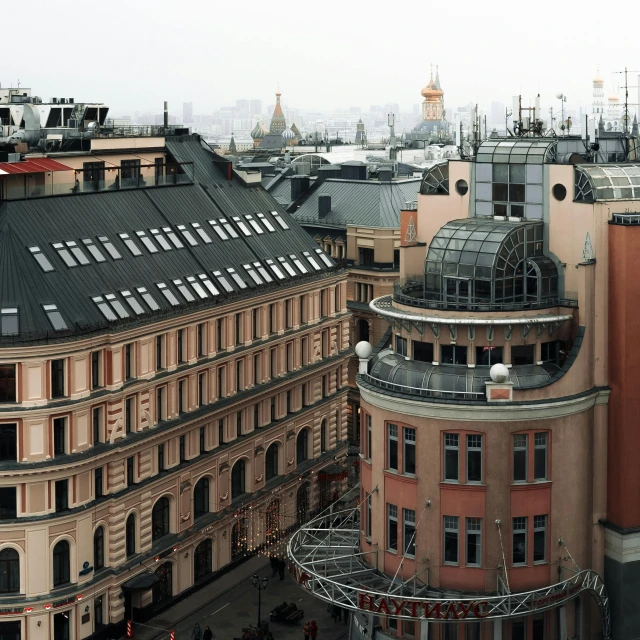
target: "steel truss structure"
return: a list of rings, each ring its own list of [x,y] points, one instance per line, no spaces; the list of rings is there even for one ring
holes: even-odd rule
[[[434,622],[462,622],[520,617],[548,610],[567,603],[583,593],[588,593],[593,597],[602,615],[603,640],[610,640],[610,620],[609,599],[603,582],[598,574],[590,570],[575,570],[568,579],[539,589],[517,593],[504,592],[478,593],[443,591],[429,586],[415,575],[407,580],[386,575],[377,568],[377,551],[360,551],[360,506],[344,510],[324,512],[294,533],[289,541],[288,550],[292,570],[299,584],[320,599],[361,613],[395,617],[408,620],[425,619]]]

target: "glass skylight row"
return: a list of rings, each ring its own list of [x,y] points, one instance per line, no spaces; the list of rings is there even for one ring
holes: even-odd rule
[[[281,217],[279,213],[275,211],[270,211],[271,214],[282,229],[286,230],[290,228],[286,221]]]
[[[0,332],[2,336],[16,335],[19,333],[18,308],[0,308]]]
[[[267,217],[262,213],[256,213],[257,216],[262,222],[269,232],[275,232],[275,229]]]
[[[38,246],[33,246],[28,249],[34,257],[37,262],[44,272],[49,272],[55,270],[48,259]]]
[[[238,226],[244,235],[248,237],[252,235],[250,230],[246,223],[238,216],[233,216],[232,218],[233,220]]]
[[[56,304],[43,304],[42,307],[48,318],[54,330],[58,331],[68,329],[67,325],[59,311]]]

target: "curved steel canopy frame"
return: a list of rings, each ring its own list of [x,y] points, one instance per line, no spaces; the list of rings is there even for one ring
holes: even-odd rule
[[[288,550],[292,570],[299,584],[321,599],[355,611],[410,620],[425,619],[434,622],[462,622],[520,617],[548,610],[567,603],[582,593],[590,593],[602,613],[603,640],[610,640],[610,618],[609,601],[605,586],[598,574],[590,570],[577,571],[569,578],[555,584],[531,591],[516,593],[467,594],[438,591],[423,582],[415,575],[408,580],[388,576],[377,569],[377,551],[360,551],[359,507],[335,512],[324,512],[294,533],[289,541]]]

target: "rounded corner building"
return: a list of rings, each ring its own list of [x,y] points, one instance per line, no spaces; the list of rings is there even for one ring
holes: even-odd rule
[[[631,425],[639,408],[632,389],[636,377],[625,350],[635,349],[639,284],[630,276],[640,243],[640,214],[629,213],[631,201],[640,198],[640,165],[597,163],[580,155],[580,139],[514,138],[485,140],[474,160],[452,160],[432,166],[425,174],[416,208],[400,212],[401,277],[392,294],[372,300],[370,307],[389,323],[389,331],[379,345],[358,344],[361,441],[361,491],[355,510],[328,511],[296,532],[289,545],[297,580],[317,596],[352,611],[351,638],[396,637],[442,640],[534,640],[608,638],[634,638],[640,621],[631,604],[637,561],[632,551],[640,513],[632,452],[639,439]]]

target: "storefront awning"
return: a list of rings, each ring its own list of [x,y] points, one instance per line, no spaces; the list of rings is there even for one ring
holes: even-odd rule
[[[131,578],[122,584],[122,589],[131,590],[146,590],[151,588],[160,581],[158,577],[155,573],[147,572],[143,572]]]

